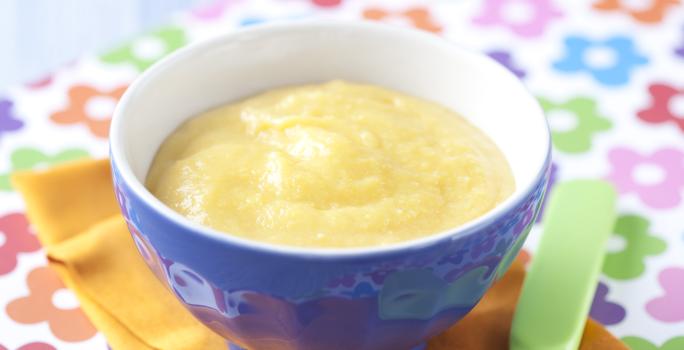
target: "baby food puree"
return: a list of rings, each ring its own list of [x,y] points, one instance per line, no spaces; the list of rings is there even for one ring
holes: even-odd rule
[[[145,184],[161,201],[191,220],[230,234],[250,239],[284,245],[314,247],[352,247],[384,245],[425,236],[456,227],[483,214],[510,195],[514,188],[513,176],[505,157],[487,136],[456,113],[438,104],[379,87],[338,81],[328,83],[284,88],[271,91],[203,113],[184,123],[166,139],[156,155]]]

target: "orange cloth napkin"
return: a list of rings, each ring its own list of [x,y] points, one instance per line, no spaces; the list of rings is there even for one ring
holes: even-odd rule
[[[226,342],[196,320],[155,277],[139,256],[116,204],[107,160],[85,160],[53,168],[45,171],[16,173],[11,180],[25,199],[29,218],[38,232],[38,236],[45,248],[50,264],[60,275],[68,287],[77,295],[83,309],[93,323],[106,337],[113,349],[226,349]],[[506,275],[496,283],[474,310],[464,319],[444,333],[431,340],[428,345],[428,350],[481,349],[506,349],[513,312],[525,274],[522,262],[516,261]],[[590,320],[587,324],[580,349],[610,350],[627,348],[597,323]]]

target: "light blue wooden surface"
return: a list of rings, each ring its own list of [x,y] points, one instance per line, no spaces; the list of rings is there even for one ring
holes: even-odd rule
[[[211,2],[211,0],[0,0],[0,91],[10,85],[38,78],[65,63],[76,58],[82,53],[94,50],[102,50],[126,39],[145,29],[164,22],[174,12],[194,6]]]

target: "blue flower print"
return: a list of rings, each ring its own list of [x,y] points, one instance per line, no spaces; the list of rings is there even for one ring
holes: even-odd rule
[[[240,20],[239,23],[240,26],[250,26],[254,25],[261,24],[267,21],[267,19],[260,17],[245,17]]]
[[[309,16],[309,13],[298,13],[287,16],[281,17],[267,17],[255,15],[256,16],[247,16],[240,19],[238,23],[239,26],[244,27],[263,24],[268,22],[277,21],[284,21],[301,19]]]
[[[647,63],[648,59],[637,51],[631,38],[623,36],[614,36],[604,40],[593,41],[579,36],[570,36],[565,39],[566,56],[553,63],[553,68],[558,71],[567,73],[586,72],[603,85],[612,86],[617,86],[625,84],[629,81],[630,74],[633,69]]]

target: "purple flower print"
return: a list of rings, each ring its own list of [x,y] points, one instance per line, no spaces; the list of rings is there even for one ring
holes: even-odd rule
[[[519,66],[514,60],[512,56],[509,52],[501,50],[494,50],[496,51],[491,51],[486,54],[505,67],[519,78],[521,79],[526,76],[526,72],[521,68]]]
[[[464,259],[465,255],[468,251],[467,249],[460,249],[451,254],[444,257],[439,261],[438,260],[438,265],[449,264],[454,265],[458,265],[462,263]]]
[[[680,43],[676,48],[675,46],[674,54],[678,56],[683,59],[684,59],[684,27],[682,27],[682,29],[680,32]]]
[[[478,259],[482,255],[487,253],[493,250],[495,246],[496,240],[496,234],[494,233],[489,235],[482,241],[475,245],[471,253],[471,257],[474,259]]]
[[[476,25],[485,26],[502,26],[507,28],[517,35],[525,37],[536,37],[542,35],[550,22],[563,15],[554,5],[551,0],[485,0],[480,15],[472,20]]]
[[[605,325],[614,325],[620,322],[625,318],[626,314],[625,308],[618,304],[608,300],[609,288],[606,284],[600,282],[595,293],[591,308],[590,315],[593,318],[597,321]]]
[[[10,100],[4,99],[0,99],[0,136],[6,132],[12,132],[20,129],[25,125],[22,121],[16,118],[16,115],[13,114],[13,104]]]
[[[617,148],[609,151],[608,158],[612,168],[607,178],[614,183],[616,187],[621,194],[635,193],[646,205],[658,209],[666,209],[676,207],[681,201],[681,191],[684,186],[684,152],[674,148],[663,148],[648,156],[644,156],[630,149],[624,148]]]
[[[681,58],[684,59],[684,42],[682,45],[675,49],[675,54]]]

